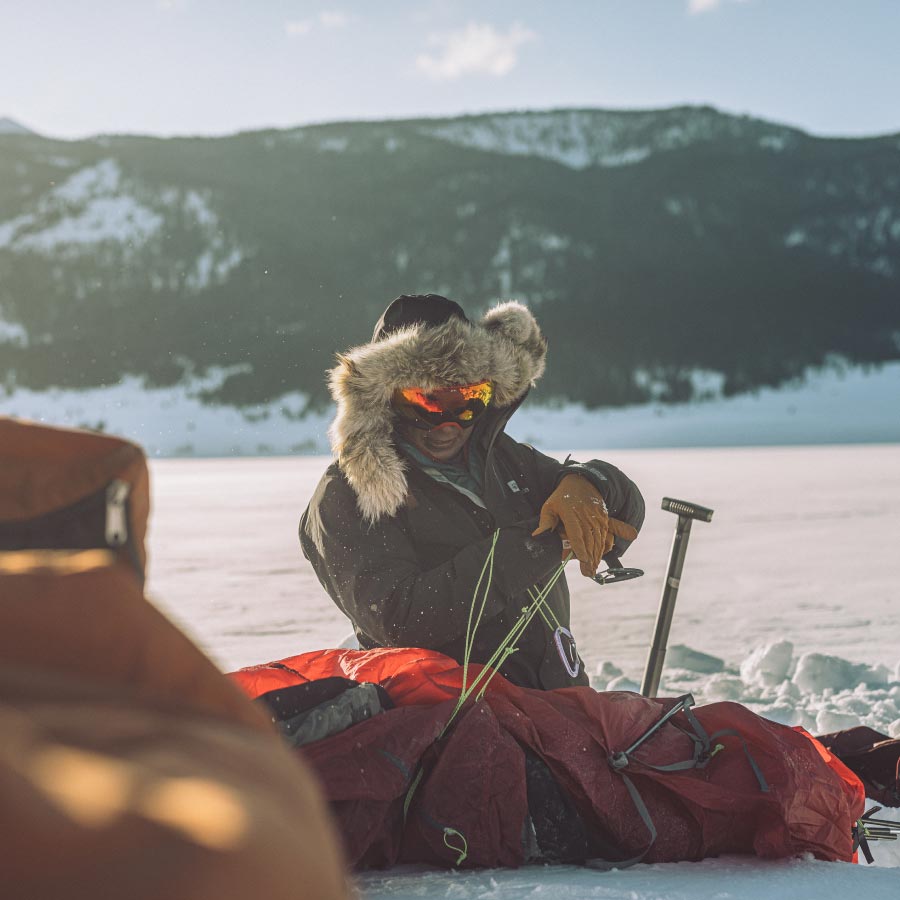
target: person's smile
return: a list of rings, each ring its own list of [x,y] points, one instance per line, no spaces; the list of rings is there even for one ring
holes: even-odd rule
[[[443,461],[449,460],[456,456],[465,444],[469,436],[469,431],[463,429],[457,424],[445,424],[420,434],[421,447],[433,457],[438,460]]]

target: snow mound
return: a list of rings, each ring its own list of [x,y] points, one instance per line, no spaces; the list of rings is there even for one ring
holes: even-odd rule
[[[745,683],[739,678],[720,672],[708,680],[705,685],[705,695],[708,702],[740,701],[746,690]]]
[[[622,675],[610,680],[606,686],[605,690],[610,691],[626,691],[636,693],[640,691],[640,685],[626,676]]]
[[[595,679],[600,682],[605,686],[613,679],[622,675],[623,673],[621,669],[613,663],[609,661],[602,661],[597,665]]]
[[[673,668],[679,668],[698,673],[711,674],[722,672],[724,668],[724,663],[722,659],[693,649],[682,644],[678,644],[668,649],[666,659],[668,664]]]
[[[760,715],[788,726],[800,725],[813,733],[823,734],[864,724],[891,737],[900,736],[900,680],[885,667],[855,663],[840,657],[817,653],[804,653],[795,660],[793,644],[788,641],[776,641],[755,647],[738,665],[730,666],[721,659],[685,645],[674,645],[667,653],[659,691],[660,696],[674,696],[690,692],[698,704],[729,701],[744,704]],[[639,691],[640,673],[626,670],[610,660],[599,663],[591,679],[591,686],[600,691]]]
[[[864,724],[890,736],[900,735],[900,680],[884,666],[871,666],[820,653],[804,653],[795,660],[793,644],[788,641],[777,641],[755,647],[736,667],[713,672],[703,672],[704,661],[718,659],[686,646],[672,647],[667,656],[659,693],[666,696],[691,692],[698,704],[725,701],[740,702],[761,715],[786,725],[799,725],[814,733],[827,733]],[[635,674],[626,671],[604,684],[600,672],[594,677],[594,686],[600,689],[629,690],[622,685],[633,681]],[[612,663],[605,663],[604,674],[621,670]]]
[[[839,657],[816,653],[807,653],[800,657],[793,680],[803,692],[820,693],[826,690],[839,691],[851,690],[862,684],[869,686],[885,686],[888,682],[888,671],[883,667],[872,668],[863,664],[855,665]]]
[[[754,650],[741,664],[740,670],[742,679],[749,684],[757,684],[764,687],[778,685],[787,677],[793,655],[793,644],[788,641],[781,641],[761,646]]]

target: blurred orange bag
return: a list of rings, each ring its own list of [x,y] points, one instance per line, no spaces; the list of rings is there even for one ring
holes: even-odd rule
[[[335,900],[348,896],[341,850],[318,786],[306,767],[284,747],[268,720],[185,635],[167,620],[143,595],[144,545],[149,501],[147,464],[139,446],[98,434],[54,429],[0,418],[0,798],[0,882],[4,898],[46,897],[193,900],[236,900],[259,895],[275,900],[304,896]]]
[[[60,550],[108,549],[131,564],[143,581],[146,564],[144,541],[149,510],[149,479],[145,455],[139,446],[121,439],[91,432],[54,428],[0,416],[0,551],[37,549]]]

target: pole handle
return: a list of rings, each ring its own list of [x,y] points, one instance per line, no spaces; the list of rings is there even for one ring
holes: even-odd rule
[[[683,516],[689,518],[707,522],[710,522],[714,514],[714,510],[686,501],[665,497],[662,501],[662,510],[676,513],[679,517]]]

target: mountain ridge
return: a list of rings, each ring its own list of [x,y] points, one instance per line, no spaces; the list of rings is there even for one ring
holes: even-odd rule
[[[37,135],[35,132],[10,117],[0,116],[0,135],[8,135],[12,134],[21,135]]]
[[[216,366],[231,372],[205,401],[245,407],[300,389],[317,408],[327,401],[323,373],[335,351],[365,340],[382,308],[399,292],[434,291],[454,296],[474,315],[497,299],[514,296],[532,305],[552,344],[544,390],[552,397],[599,407],[698,396],[695,372],[708,371],[725,395],[783,382],[834,354],[867,364],[900,357],[900,141],[892,137],[833,139],[699,105],[659,111],[562,110],[313,125],[208,138],[105,136],[73,143],[26,135],[0,136],[0,378],[10,388],[92,387],[135,374],[154,386],[177,383]]]
[[[765,118],[757,114],[724,110],[707,103],[684,103],[673,106],[635,107],[557,106],[530,108],[504,108],[474,112],[462,112],[450,115],[413,115],[396,118],[366,118],[317,120],[294,125],[274,126],[255,126],[222,133],[208,134],[183,133],[162,135],[140,132],[104,132],[77,138],[56,138],[39,134],[9,117],[0,117],[0,121],[10,122],[25,133],[64,143],[96,142],[114,138],[135,138],[165,141],[190,140],[218,140],[244,136],[291,132],[306,129],[363,125],[405,126],[409,124],[460,121],[528,115],[543,115],[581,113],[627,117],[701,111],[708,112],[734,120],[757,123],[790,131],[813,140],[842,141],[863,141],[900,138],[900,130],[851,135],[822,133],[809,130],[788,122]]]

